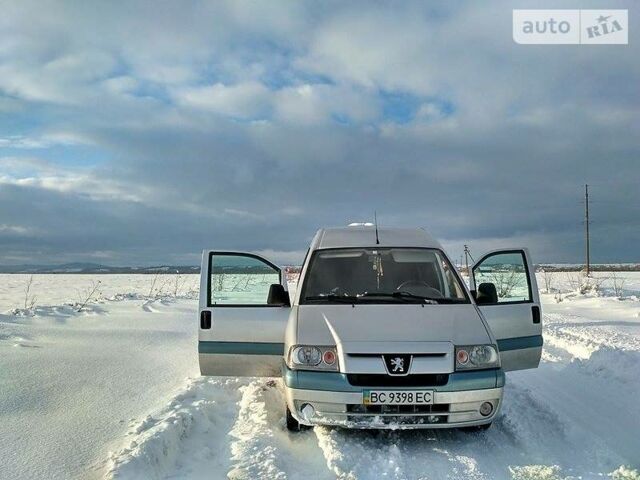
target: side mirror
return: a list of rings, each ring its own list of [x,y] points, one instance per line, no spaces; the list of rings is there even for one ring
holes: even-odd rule
[[[277,305],[291,307],[290,298],[288,292],[285,290],[283,285],[279,284],[271,284],[268,295],[267,304],[270,305]]]
[[[498,297],[496,288],[494,284],[489,282],[482,283],[477,287],[476,300],[477,304],[494,304],[498,303]]]

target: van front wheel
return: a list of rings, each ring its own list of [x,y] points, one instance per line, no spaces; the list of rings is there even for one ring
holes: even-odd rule
[[[286,408],[286,426],[289,431],[297,432],[300,431],[300,424],[293,416],[288,406]]]
[[[287,430],[294,432],[298,432],[302,430],[306,430],[312,428],[309,426],[300,424],[293,416],[287,405],[286,407],[286,424]]]

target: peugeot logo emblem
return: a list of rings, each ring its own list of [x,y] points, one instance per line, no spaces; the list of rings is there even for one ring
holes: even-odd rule
[[[388,375],[404,375],[408,374],[412,358],[412,356],[407,354],[391,354],[387,355],[383,355],[383,359]]]

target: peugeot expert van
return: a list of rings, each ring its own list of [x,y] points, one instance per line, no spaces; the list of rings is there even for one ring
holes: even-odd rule
[[[500,410],[506,371],[538,367],[543,343],[540,304],[534,272],[527,249],[517,248],[490,252],[480,257],[471,270],[467,285],[439,244],[423,230],[352,226],[319,230],[312,241],[301,270],[295,293],[290,296],[284,271],[269,260],[253,253],[226,251],[204,251],[202,259],[198,345],[200,369],[203,375],[230,376],[282,376],[286,401],[286,425],[291,431],[314,425],[333,425],[351,428],[488,428]]]

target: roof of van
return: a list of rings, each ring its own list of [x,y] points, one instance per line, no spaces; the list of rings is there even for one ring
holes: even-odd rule
[[[420,228],[390,228],[378,227],[379,244],[376,243],[375,227],[359,225],[346,227],[319,229],[311,244],[310,250],[335,248],[356,247],[399,247],[442,248],[440,244],[424,230]]]

